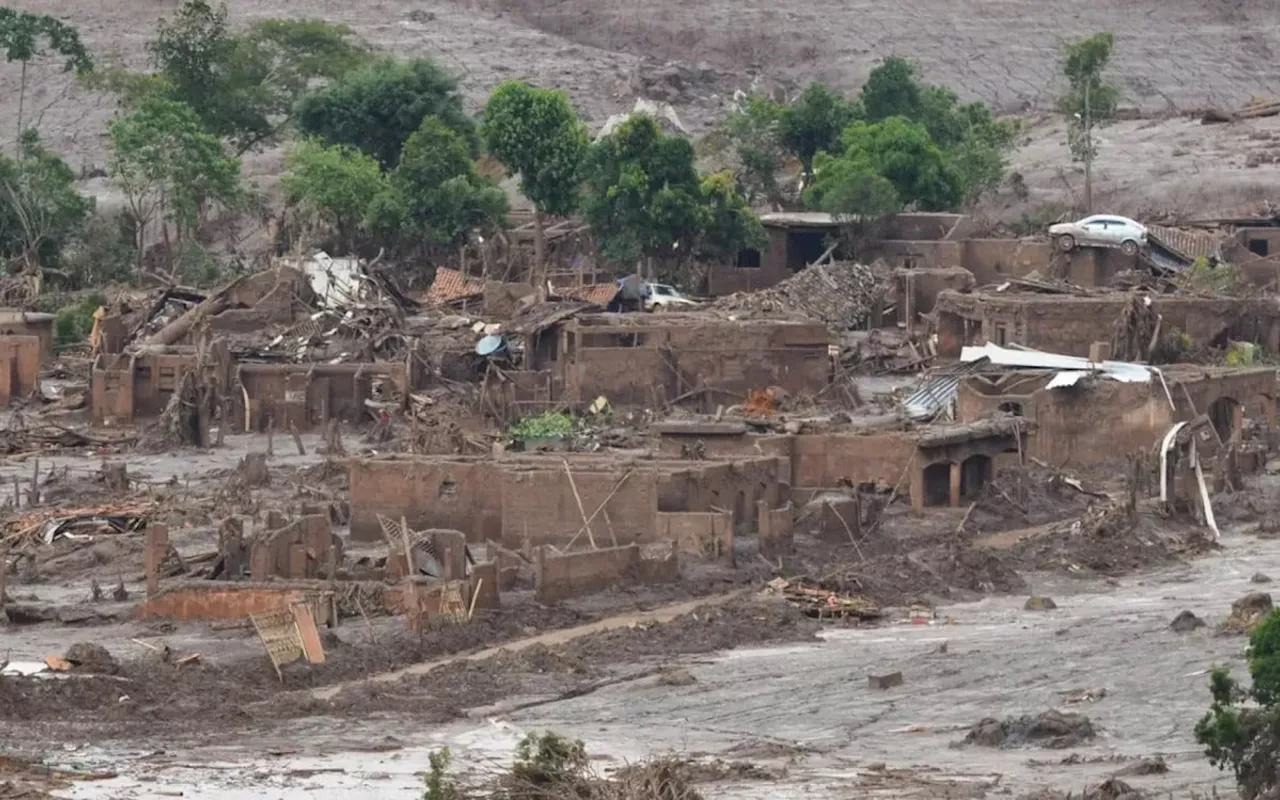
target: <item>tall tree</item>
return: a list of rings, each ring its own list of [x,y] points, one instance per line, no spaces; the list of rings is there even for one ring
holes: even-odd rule
[[[606,258],[629,265],[688,260],[704,226],[701,188],[694,165],[694,150],[684,138],[663,135],[653,117],[635,114],[590,148],[585,165],[586,189],[582,207]]]
[[[1093,132],[1094,127],[1101,126],[1114,119],[1119,99],[1119,90],[1105,79],[1105,72],[1111,58],[1114,46],[1114,35],[1108,31],[1069,43],[1065,47],[1062,69],[1068,83],[1068,90],[1058,101],[1059,110],[1068,118],[1068,143],[1074,160],[1083,162],[1085,171],[1085,213],[1092,212],[1092,165],[1097,153],[1097,145]]]
[[[271,19],[259,21],[243,31],[234,31],[228,26],[226,5],[212,5],[206,0],[184,0],[176,16],[160,22],[156,39],[149,45],[152,61],[170,97],[190,105],[210,132],[230,140],[240,153],[273,139],[292,113],[296,101],[315,79],[335,79],[367,61],[371,54],[349,28],[312,19]]]
[[[36,132],[30,129],[21,135],[18,159],[0,156],[0,256],[34,274],[39,274],[43,268],[58,267],[64,247],[78,231],[94,207],[93,200],[78,193],[75,187],[75,174],[63,160],[43,147]]]
[[[783,197],[778,184],[778,173],[788,152],[781,139],[780,128],[783,106],[764,96],[750,95],[740,99],[725,123],[726,132],[735,149],[738,166],[735,177],[749,202],[764,201],[772,205],[781,205]]]
[[[17,61],[21,63],[20,90],[16,121],[16,129],[20,141],[23,130],[23,122],[28,66],[33,59],[48,55],[53,55],[64,59],[64,70],[85,74],[93,69],[93,59],[83,44],[76,29],[49,15],[40,15],[0,6],[0,48],[4,49],[6,60],[10,62]]]
[[[840,155],[819,159],[817,180],[806,196],[808,202],[821,206],[834,201],[828,199],[833,193],[850,191],[842,185],[854,180],[866,183],[866,175],[877,175],[892,184],[899,201],[925,211],[953,210],[964,198],[964,187],[961,177],[932,139],[924,126],[901,117],[893,117],[877,123],[855,123],[847,128],[842,138],[844,150]],[[867,183],[859,192],[874,191],[874,196],[884,197],[882,189]]]
[[[808,86],[796,102],[784,108],[779,119],[779,130],[782,142],[801,161],[807,183],[811,182],[813,175],[813,159],[818,152],[839,150],[841,132],[861,116],[861,111],[857,104],[848,100],[838,93],[822,84],[814,83]]]
[[[338,247],[347,253],[356,252],[362,235],[368,232],[370,212],[378,198],[390,189],[389,181],[376,160],[352,147],[342,145],[326,146],[316,140],[303,140],[288,156],[288,168],[280,180],[288,201],[298,207],[309,220],[327,226],[336,238]]]
[[[546,266],[544,215],[567,215],[577,208],[579,200],[579,174],[587,146],[586,131],[563,92],[535,88],[521,82],[507,82],[497,88],[486,105],[482,130],[489,154],[501,161],[511,172],[519,174],[521,191],[535,207],[535,283],[541,292],[546,286]]]
[[[478,154],[480,141],[474,124],[464,111],[456,80],[431,60],[419,59],[409,62],[382,60],[353,71],[325,87],[302,97],[296,107],[296,123],[304,134],[321,138],[328,144],[346,144],[356,147],[378,160],[386,170],[398,164],[404,144],[420,127],[426,117],[431,116],[458,135],[473,158]]]
[[[391,176],[393,194],[382,196],[380,213],[385,227],[391,227],[397,215],[406,226],[431,243],[441,245],[455,244],[472,229],[498,227],[508,209],[506,194],[500,188],[477,173],[469,144],[463,136],[437,118],[429,115],[404,144],[399,163]]]
[[[109,127],[112,144],[111,174],[124,194],[135,226],[139,267],[145,250],[147,226],[158,217],[175,226],[178,243],[184,243],[197,227],[205,211],[213,204],[232,206],[241,199],[239,159],[226,155],[219,138],[204,129],[196,112],[186,104],[154,95],[145,99],[135,111],[112,120]],[[164,238],[168,241],[168,224],[164,228]]]
[[[749,205],[738,191],[734,177],[731,172],[720,172],[703,177],[700,183],[701,199],[704,210],[702,217],[703,227],[696,248],[696,255],[703,259],[724,263],[732,263],[743,249],[762,246],[765,240],[764,230],[759,219],[752,211]]]

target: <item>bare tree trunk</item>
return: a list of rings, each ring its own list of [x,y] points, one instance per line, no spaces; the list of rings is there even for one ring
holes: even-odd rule
[[[21,145],[23,130],[23,115],[24,107],[27,70],[27,61],[23,60],[21,68],[20,89],[19,101],[17,113],[17,127],[15,143],[15,156],[21,156]]]
[[[544,223],[542,212],[535,207],[534,212],[534,243],[535,247],[534,264],[534,277],[540,297],[545,297],[547,290],[547,271],[545,247],[545,238]]]

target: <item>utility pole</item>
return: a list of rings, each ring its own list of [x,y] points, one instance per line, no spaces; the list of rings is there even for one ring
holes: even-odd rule
[[[1088,217],[1092,212],[1092,166],[1093,156],[1092,129],[1092,119],[1090,97],[1090,90],[1092,81],[1091,77],[1086,79],[1084,87],[1084,144],[1085,148],[1084,155],[1085,182],[1084,197],[1084,214]]]

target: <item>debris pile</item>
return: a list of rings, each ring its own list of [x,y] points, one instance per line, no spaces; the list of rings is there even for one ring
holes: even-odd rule
[[[806,585],[801,581],[776,578],[767,585],[768,591],[781,596],[808,616],[818,618],[846,618],[851,617],[863,620],[878,619],[881,615],[880,609],[866,597],[856,595],[839,593]]]
[[[767,290],[729,295],[716,301],[712,308],[742,316],[772,317],[801,316],[822,322],[835,331],[843,331],[864,326],[875,307],[888,292],[889,281],[881,278],[872,267],[850,262],[814,264]]]
[[[1007,748],[1031,745],[1055,749],[1072,747],[1095,737],[1096,733],[1088,717],[1077,713],[1065,713],[1050,709],[1035,716],[1011,717],[1001,720],[986,718],[974,725],[964,739],[965,743],[979,746]]]
[[[1256,592],[1250,592],[1233,603],[1231,614],[1221,627],[1221,631],[1225,633],[1249,633],[1273,610],[1273,601],[1270,593]]]

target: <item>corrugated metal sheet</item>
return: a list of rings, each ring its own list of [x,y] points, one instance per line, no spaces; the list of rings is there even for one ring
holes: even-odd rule
[[[925,421],[933,419],[944,413],[950,411],[956,396],[959,384],[963,379],[983,366],[986,361],[976,361],[969,363],[963,363],[947,369],[938,371],[925,380],[919,388],[902,402],[903,411],[911,419],[917,421]]]
[[[1103,377],[1121,382],[1140,383],[1150,382],[1153,370],[1146,365],[1114,361],[1090,362],[1087,358],[1068,356],[1031,350],[1006,349],[990,343],[979,347],[963,347],[960,360],[965,363],[982,361],[993,365],[1027,369],[1042,369],[1066,373],[1097,374]],[[1065,382],[1058,385],[1070,385],[1079,379],[1061,378]]]

